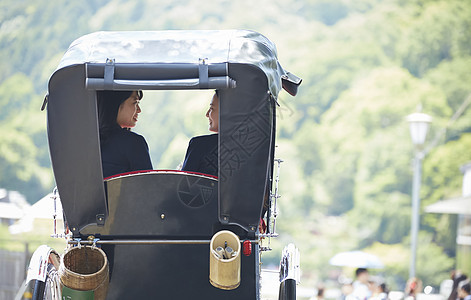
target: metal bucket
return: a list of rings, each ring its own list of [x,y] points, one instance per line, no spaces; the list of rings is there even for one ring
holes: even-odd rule
[[[87,294],[86,299],[103,300],[106,298],[109,280],[109,267],[107,257],[103,250],[99,248],[88,246],[70,248],[61,258],[61,263],[59,269],[59,274],[61,282],[63,286],[62,293],[63,298],[68,293],[76,295],[78,293]]]
[[[238,236],[230,231],[224,230],[215,234],[212,238],[210,244],[210,273],[209,275],[210,283],[215,287],[226,290],[231,290],[236,288],[240,285],[241,247],[240,241]],[[228,248],[232,251],[233,255],[227,253],[227,251],[222,254],[218,251],[218,247],[222,247],[224,251]]]

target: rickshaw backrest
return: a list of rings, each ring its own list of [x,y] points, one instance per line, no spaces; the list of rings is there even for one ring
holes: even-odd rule
[[[137,172],[130,174],[111,178],[106,181],[106,187],[108,199],[109,215],[104,226],[90,225],[81,230],[82,234],[99,235],[116,237],[151,237],[180,238],[184,237],[203,238],[210,238],[218,221],[217,214],[217,200],[218,188],[217,179],[208,176],[174,171],[151,171],[147,172]]]

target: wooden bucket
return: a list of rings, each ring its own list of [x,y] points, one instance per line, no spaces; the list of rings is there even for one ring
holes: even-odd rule
[[[210,283],[215,287],[226,290],[231,290],[236,288],[240,285],[241,247],[239,237],[231,231],[223,230],[215,234],[212,238],[210,244],[210,273],[209,275]],[[225,257],[221,257],[217,251],[218,247],[226,248],[226,243],[234,252],[234,256],[226,255]]]
[[[59,275],[61,280],[61,284],[72,290],[81,291],[86,291],[94,294],[93,300],[104,300],[106,297],[109,280],[109,267],[107,257],[103,250],[99,248],[88,246],[70,248],[61,258],[61,263],[59,269]]]

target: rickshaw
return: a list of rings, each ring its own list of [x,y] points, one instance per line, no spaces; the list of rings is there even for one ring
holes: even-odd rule
[[[294,97],[301,79],[283,69],[278,61],[275,45],[260,33],[246,30],[232,30],[180,31],[161,31],[96,32],[80,37],[71,44],[50,79],[43,109],[47,107],[47,129],[51,161],[57,188],[54,199],[61,202],[66,224],[64,234],[55,234],[66,238],[69,249],[101,249],[109,268],[106,273],[107,289],[106,299],[260,299],[261,254],[270,248],[262,245],[262,240],[278,236],[275,229],[276,208],[279,162],[274,156],[275,146],[276,112],[279,92],[283,88]],[[147,170],[115,175],[104,180],[102,173],[96,99],[97,90],[180,90],[184,89],[218,89],[220,99],[218,176],[175,170]],[[36,280],[33,296],[37,299],[94,299],[92,295],[68,291],[67,297],[63,293],[66,286],[58,274],[65,257],[47,246],[41,246],[33,255],[28,272],[28,280]],[[296,284],[299,280],[299,252],[293,244],[284,249],[280,265],[279,299],[296,299]],[[239,263],[227,267],[224,257],[218,256],[212,245],[217,234],[226,234],[220,241],[236,238],[230,242]],[[238,273],[236,281],[225,285],[224,280]],[[85,261],[72,264],[86,264],[90,254],[85,253]],[[259,230],[261,222],[267,224],[266,229]]]

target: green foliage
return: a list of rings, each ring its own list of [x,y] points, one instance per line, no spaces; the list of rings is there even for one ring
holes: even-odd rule
[[[333,40],[324,41],[322,40],[315,44],[314,56],[317,59],[306,62],[310,65],[305,75],[306,95],[296,100],[298,109],[304,114],[301,121],[313,118],[318,121],[323,113],[330,108],[332,104],[340,95],[343,91],[347,90],[358,75],[368,71],[384,63],[386,59],[376,44],[353,40],[349,37],[342,38],[334,35]],[[344,28],[340,27],[340,32]]]
[[[423,102],[426,110],[437,112],[438,117],[451,114],[444,97],[432,87],[413,78],[403,70],[395,68],[373,70],[369,75],[353,83],[349,91],[343,93],[321,120],[321,125],[316,127],[317,134],[309,139],[303,139],[312,145],[312,140],[321,137],[323,146],[319,156],[319,150],[311,151],[318,164],[323,164],[318,172],[330,194],[335,194],[336,203],[331,203],[330,212],[335,214],[344,213],[352,208],[352,203],[356,199],[355,207],[362,213],[370,209],[376,209],[375,203],[385,202],[387,199],[378,198],[378,194],[382,195],[392,193],[408,194],[409,170],[408,154],[411,148],[404,118],[409,112],[413,112],[416,106]],[[375,227],[369,227],[371,231],[381,235]],[[398,105],[402,99],[407,99],[406,104]],[[365,222],[370,219],[359,218],[358,221]],[[403,205],[397,207],[400,211]]]
[[[448,143],[437,148],[429,154],[424,163],[424,174],[430,174],[432,175],[425,178],[424,186],[422,194],[424,197],[424,204],[429,204],[448,197],[461,196],[462,174],[460,171],[460,167],[471,160],[471,154],[469,150],[471,146],[471,133],[464,133],[459,140],[451,141]]]
[[[441,281],[449,277],[450,271],[454,266],[454,260],[449,257],[444,253],[442,248],[433,243],[431,236],[427,234],[419,236],[418,242],[417,259],[417,276],[422,279],[422,281],[433,286],[440,286]]]
[[[432,175],[426,177],[422,191],[423,202],[423,206],[437,202],[437,201],[460,196],[462,184],[462,174],[460,171],[460,167],[471,160],[471,154],[469,150],[471,146],[471,133],[465,133],[457,140],[448,143],[437,148],[429,154],[424,163],[423,173]],[[422,223],[429,231],[434,233],[433,237],[435,242],[439,245],[444,248],[447,253],[455,253],[456,243],[456,231],[445,230],[448,228],[457,228],[457,223],[456,216],[451,216],[439,214],[425,214]]]
[[[46,140],[45,122],[44,114],[39,111],[40,101],[34,92],[31,80],[23,74],[17,73],[0,84],[0,129],[1,133],[0,138],[0,181],[2,188],[21,191],[31,203],[41,198],[46,192],[52,188],[52,173],[50,168]]]
[[[140,123],[135,129],[135,131],[145,136],[148,141],[154,168],[163,169],[175,169],[183,160],[188,144],[189,138],[196,135],[209,134],[208,128],[208,124],[205,114],[209,106],[213,91],[196,91],[191,92],[187,91],[171,92],[161,91],[157,92],[145,91],[143,100],[141,101],[142,115],[141,119],[145,126]]]
[[[457,1],[439,1],[428,3],[419,7],[412,11],[410,18],[409,25],[403,36],[403,40],[399,51],[402,58],[403,65],[413,74],[420,77],[428,70],[434,68],[442,61],[452,59],[455,54],[458,56],[469,55],[469,42],[471,37],[469,16],[471,15],[471,9],[468,2],[459,0]]]
[[[450,61],[444,61],[437,66],[437,67],[426,74],[425,78],[429,80],[434,85],[439,87],[446,94],[448,105],[455,111],[463,110],[459,118],[450,122],[447,127],[446,136],[446,140],[453,140],[458,139],[463,132],[471,132],[471,124],[469,120],[471,117],[471,109],[468,108],[471,106],[471,92],[469,86],[469,82],[471,82],[471,74],[469,71],[469,67],[471,64],[471,56],[466,55],[466,56],[456,58]]]
[[[306,1],[300,5],[298,7],[299,14],[303,16],[304,18],[313,19],[323,23],[329,26],[333,25],[339,21],[347,16],[349,12],[349,7],[342,1],[314,0],[316,1]]]
[[[453,268],[453,260],[443,253],[444,250],[432,243],[430,235],[424,234],[420,234],[418,241],[418,246],[416,263],[417,277],[421,279],[425,284],[433,286],[439,286],[442,280],[449,277],[449,269]],[[390,244],[384,244],[376,242],[366,249],[365,251],[379,257],[386,267],[378,272],[384,276],[386,281],[390,287],[396,290],[402,290],[405,284],[404,279],[408,277],[410,258],[410,252],[409,245],[404,243]]]

